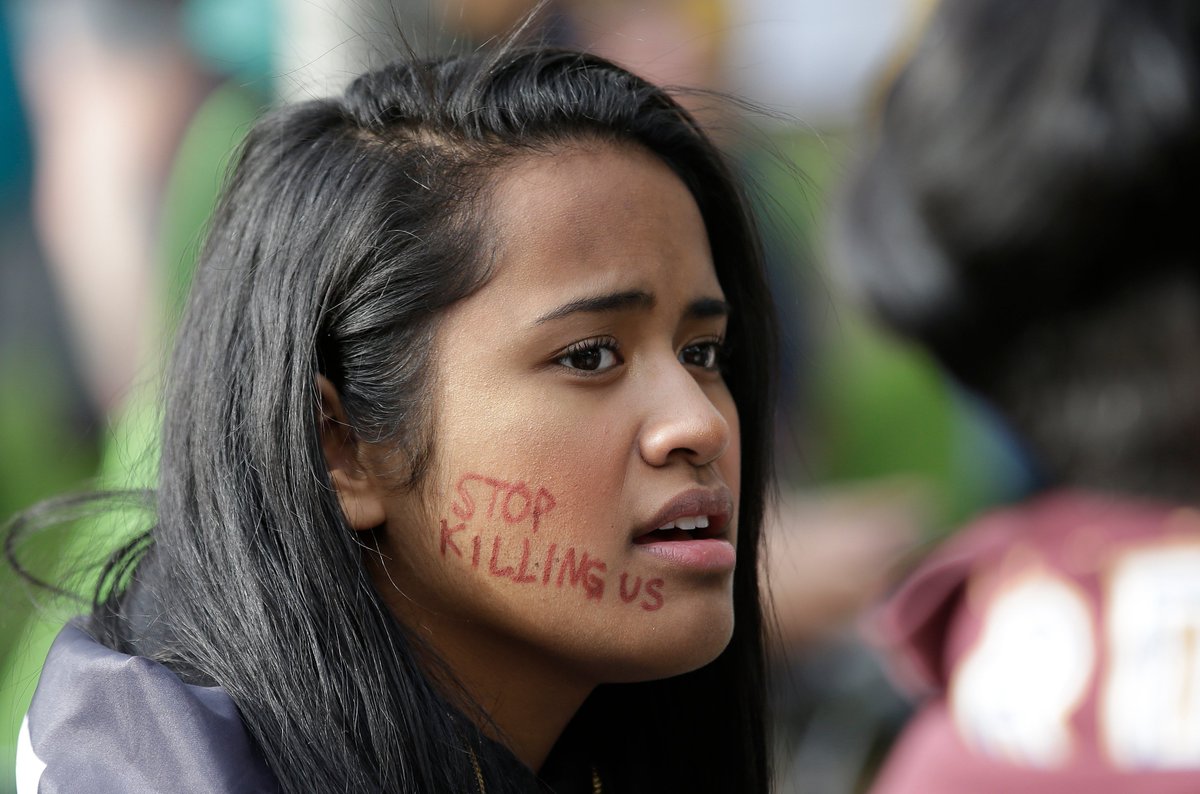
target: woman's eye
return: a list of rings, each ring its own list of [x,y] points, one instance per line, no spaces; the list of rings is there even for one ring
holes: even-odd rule
[[[615,342],[608,340],[593,340],[576,344],[567,349],[555,362],[566,368],[592,373],[598,373],[606,371],[618,365],[621,361],[617,351]]]
[[[685,347],[680,351],[679,359],[683,364],[709,370],[718,370],[720,363],[720,355],[722,343],[718,340],[711,340],[703,342],[695,343]]]

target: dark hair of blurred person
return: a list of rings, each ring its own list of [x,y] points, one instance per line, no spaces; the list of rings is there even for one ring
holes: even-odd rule
[[[1200,494],[1200,245],[1194,231],[1200,199],[1200,6],[1188,0],[962,0],[943,1],[884,101],[870,154],[853,179],[841,211],[839,256],[864,296],[893,327],[923,343],[963,385],[990,400],[1025,444],[1046,492],[977,521],[914,573],[884,612],[880,627],[903,672],[934,694],[907,733],[880,783],[879,792],[1193,791],[1200,780],[1200,744],[1187,738],[1200,723],[1189,637],[1200,627],[1200,519],[1178,507],[1196,503]]]
[[[1193,226],[1200,193],[1200,70],[1197,65],[1200,10],[1187,2],[1053,1],[1032,8],[1008,2],[946,2],[885,102],[877,148],[856,182],[845,216],[844,258],[868,298],[891,324],[924,342],[961,381],[996,404],[1028,443],[1047,482],[1191,499],[1200,483],[1200,366],[1200,269]]]

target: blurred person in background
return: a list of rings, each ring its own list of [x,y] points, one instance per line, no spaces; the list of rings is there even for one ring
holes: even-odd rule
[[[429,0],[436,3],[446,32],[481,47],[499,41],[514,29],[526,25],[545,44],[579,49],[606,57],[655,84],[682,90],[676,98],[692,111],[701,113],[701,120],[715,109],[690,91],[718,88],[724,83],[723,58],[729,23],[730,0],[659,0],[649,3],[632,0]]]
[[[1041,484],[1038,495],[977,519],[924,562],[886,605],[878,622],[879,638],[893,654],[898,673],[927,696],[875,785],[876,794],[948,794],[952,792],[1195,792],[1200,785],[1200,511],[1200,249],[1193,227],[1200,202],[1200,7],[1189,0],[945,0],[885,99],[872,152],[853,179],[839,227],[839,258],[884,320],[927,346],[960,382],[989,401],[1022,439]]]
[[[0,160],[0,524],[16,510],[78,483],[94,469],[96,454],[95,415],[72,359],[62,309],[45,265],[44,254],[31,227],[30,192],[32,177],[32,158],[27,116],[20,102],[10,16],[0,6],[0,144],[4,153]],[[28,598],[15,586],[16,575],[6,566],[0,566],[0,792],[12,791],[13,748],[20,719],[21,695],[6,674],[7,661],[17,645],[30,611]]]
[[[93,401],[103,416],[119,417],[140,372],[161,353],[161,332],[167,310],[163,298],[180,287],[173,272],[200,233],[207,212],[193,213],[192,227],[182,232],[172,227],[180,163],[198,145],[186,136],[215,135],[222,118],[197,118],[234,72],[243,86],[252,82],[245,70],[262,71],[253,49],[260,46],[262,10],[228,14],[229,2],[189,0],[20,0],[13,5],[19,25],[21,79],[35,142],[34,203],[36,227],[69,315],[73,336]],[[222,176],[217,162],[203,178],[211,195]],[[229,156],[231,130],[218,145],[220,156]],[[198,119],[202,129],[188,128]]]
[[[69,331],[72,355],[42,356],[29,363],[32,323],[5,323],[4,349],[21,351],[23,364],[3,381],[6,394],[21,386],[27,399],[0,409],[0,471],[20,470],[22,477],[5,477],[14,494],[0,501],[0,522],[22,507],[98,474],[92,444],[100,445],[99,478],[102,487],[122,487],[150,481],[156,460],[154,422],[159,357],[172,324],[171,315],[188,283],[195,246],[207,220],[231,149],[264,104],[270,3],[266,0],[20,0],[4,6],[4,21],[12,23],[16,73],[29,120],[35,158],[31,175],[33,227]],[[7,565],[0,576],[5,608],[0,630],[0,792],[11,791],[13,757],[20,720],[37,682],[37,672],[64,615],[53,609],[36,609]],[[32,540],[29,554],[41,573],[65,577],[88,562],[94,547],[117,538],[116,522],[93,522],[72,537],[52,532]],[[91,420],[44,431],[40,417],[61,402],[83,403]],[[40,376],[50,364],[64,359],[79,364],[70,392]],[[4,295],[17,306],[36,305],[34,293],[25,288]]]

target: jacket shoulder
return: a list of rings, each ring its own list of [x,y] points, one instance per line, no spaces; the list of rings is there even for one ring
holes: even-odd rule
[[[67,625],[59,635],[49,653],[21,735],[17,773],[19,794],[57,794],[61,792],[164,792],[197,791],[227,793],[278,792],[278,785],[244,726],[234,702],[222,688],[187,685],[163,665],[144,657],[126,655],[105,647],[75,625]]]

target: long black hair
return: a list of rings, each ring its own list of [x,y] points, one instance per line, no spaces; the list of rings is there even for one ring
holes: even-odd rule
[[[1028,444],[1045,483],[1195,500],[1200,474],[1200,252],[1194,229],[1200,200],[1200,6],[1188,0],[942,0],[915,52],[887,94],[870,153],[847,192],[839,232],[841,258],[869,299],[891,325],[925,343],[961,381],[993,402]]]
[[[411,792],[526,791],[535,780],[457,708],[428,667],[428,649],[389,612],[363,565],[364,550],[339,508],[320,445],[318,374],[338,388],[351,432],[365,443],[388,442],[411,488],[420,483],[436,439],[427,399],[430,345],[441,311],[488,280],[486,197],[490,177],[505,159],[567,143],[641,145],[668,165],[689,189],[706,224],[719,281],[732,308],[727,337],[731,353],[725,375],[739,414],[743,447],[734,638],[717,660],[693,673],[658,682],[600,687],[589,697],[558,743],[544,771],[565,790],[590,785],[593,766],[609,792],[754,792],[769,789],[758,552],[770,460],[774,325],[753,225],[728,166],[691,117],[666,92],[595,56],[536,47],[509,47],[496,52],[394,63],[358,77],[341,97],[305,102],[274,111],[250,131],[211,226],[168,372],[155,526],[111,563],[91,618],[91,631],[109,647],[157,659],[188,681],[223,686],[286,792],[402,791]]]

